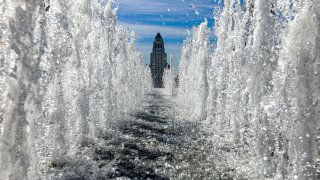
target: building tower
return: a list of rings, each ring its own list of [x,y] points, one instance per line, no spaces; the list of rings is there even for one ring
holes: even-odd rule
[[[164,43],[164,42],[159,32],[157,34],[153,43],[153,48],[152,52],[150,56],[150,67],[152,75],[153,83],[153,84],[155,88],[162,88],[163,86],[163,74],[164,70],[167,66],[167,60],[166,62],[167,56],[165,52]]]

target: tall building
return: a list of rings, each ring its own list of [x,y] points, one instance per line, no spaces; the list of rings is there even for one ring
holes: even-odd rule
[[[162,88],[163,86],[163,74],[164,70],[167,66],[168,65],[166,59],[167,61],[167,56],[165,52],[164,43],[160,33],[157,33],[157,34],[153,43],[153,49],[150,58],[150,65],[152,76],[154,88]]]

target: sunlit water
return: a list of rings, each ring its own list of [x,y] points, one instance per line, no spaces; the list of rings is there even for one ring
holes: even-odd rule
[[[52,177],[66,179],[112,179],[116,178],[131,179],[201,179],[217,179],[222,178],[227,179],[232,177],[232,170],[227,167],[224,169],[217,169],[215,165],[223,162],[214,151],[214,146],[207,138],[205,133],[200,130],[197,124],[181,121],[175,118],[176,110],[176,104],[172,101],[170,96],[155,94],[150,94],[145,97],[142,110],[124,118],[120,122],[110,125],[109,130],[103,132],[96,142],[92,142],[83,146],[78,155],[62,164],[51,167]]]
[[[147,94],[152,88],[149,69],[142,64],[142,57],[135,47],[135,34],[116,26],[116,12],[111,1],[75,0],[45,0],[2,0],[0,6],[0,179],[20,180],[35,179],[135,179],[290,179],[306,180],[320,178],[320,94],[320,0],[247,0],[243,6],[237,0],[225,0],[223,9],[217,12],[217,21],[214,29],[209,29],[207,21],[195,28],[183,45],[179,70],[180,84],[177,99],[165,95],[176,94],[173,90],[173,71],[166,70],[165,81],[165,93]],[[214,30],[218,41],[215,46],[209,40],[210,30]]]
[[[246,0],[243,5],[240,1],[232,0],[225,0],[223,8],[218,11],[214,29],[209,28],[206,21],[196,28],[184,43],[182,50],[179,71],[180,83],[178,97],[181,112],[180,115],[189,120],[203,123],[204,127],[211,136],[217,147],[233,147],[234,151],[229,154],[221,153],[231,168],[235,169],[238,179],[296,179],[300,180],[319,179],[320,171],[320,120],[320,83],[319,78],[320,66],[320,1],[310,0]],[[210,30],[215,32],[217,39],[213,52],[208,49]]]

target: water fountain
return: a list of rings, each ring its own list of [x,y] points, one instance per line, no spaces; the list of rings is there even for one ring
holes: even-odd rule
[[[106,130],[110,122],[116,121],[122,112],[130,112],[140,100],[144,92],[143,83],[139,80],[144,78],[144,69],[141,56],[134,47],[134,35],[130,36],[131,42],[127,42],[129,34],[127,30],[116,27],[116,11],[112,7],[112,1],[101,2],[88,0],[72,1],[44,1],[40,0],[30,1],[5,1],[0,2],[1,26],[1,38],[0,55],[1,59],[0,80],[1,103],[0,116],[0,162],[0,177],[6,179],[43,179],[50,178],[44,176],[50,168],[63,166],[69,158],[75,156],[79,148],[93,142],[101,130]],[[124,89],[118,93],[117,88]],[[129,72],[131,78],[126,78]],[[125,67],[126,63],[131,65]]]
[[[262,179],[316,179],[316,175],[319,170],[319,126],[318,119],[320,106],[318,105],[319,97],[319,70],[320,57],[319,52],[319,37],[320,9],[318,1],[311,1],[290,0],[286,1],[262,0],[247,0],[242,4],[235,0],[226,0],[224,4],[224,9],[218,16],[215,29],[218,42],[210,58],[206,62],[211,66],[201,65],[208,72],[207,82],[209,85],[205,107],[207,111],[207,117],[203,124],[204,128],[211,134],[218,147],[229,150],[219,152],[226,157],[226,162],[236,170],[232,173],[237,178]],[[193,41],[187,41],[183,48],[180,69],[180,78],[179,100],[182,111],[187,113],[196,107],[189,103],[193,101],[200,102],[193,97],[188,101],[184,101],[184,97],[192,97],[200,87],[196,79],[204,75],[197,69],[193,69],[193,63],[198,61],[197,57],[190,58],[188,49],[198,43]],[[193,74],[193,78],[185,74]],[[195,31],[193,37],[199,32]],[[194,121],[193,116],[190,120]]]

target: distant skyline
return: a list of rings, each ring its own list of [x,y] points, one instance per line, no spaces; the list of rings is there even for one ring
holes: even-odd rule
[[[214,26],[214,21],[213,17],[214,7],[218,4],[218,0],[116,0],[114,5],[120,7],[117,13],[118,19],[118,25],[126,27],[135,32],[137,40],[136,44],[137,48],[143,55],[145,64],[149,63],[150,56],[153,41],[157,33],[160,32],[165,42],[165,49],[168,56],[168,63],[170,55],[172,55],[174,59],[174,66],[177,67],[180,56],[181,46],[188,34],[188,29],[191,32],[193,26],[197,26],[207,18],[210,28]]]

